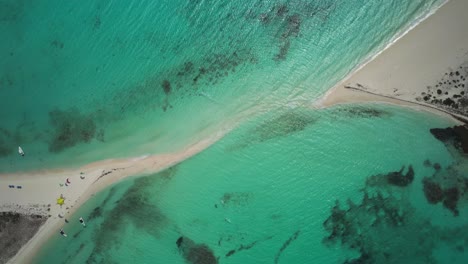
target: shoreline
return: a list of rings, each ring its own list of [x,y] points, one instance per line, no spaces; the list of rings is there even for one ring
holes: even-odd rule
[[[461,0],[450,0],[443,3],[430,13],[430,19],[422,19],[418,26],[410,28],[403,36],[399,36],[396,41],[392,42],[383,50],[372,56],[372,60],[367,61],[360,65],[347,76],[330,89],[314,103],[314,107],[321,108],[328,107],[339,104],[371,102],[392,104],[430,112],[438,115],[447,117],[459,123],[468,123],[468,108],[463,100],[468,100],[468,84],[461,84],[468,75],[468,36],[462,26],[468,23],[468,19],[462,11],[468,9],[468,2]],[[456,73],[460,80],[454,78]],[[451,85],[445,85],[445,81]],[[444,82],[444,87],[440,86]]]
[[[51,211],[41,211],[50,216],[36,233],[7,263],[30,263],[41,247],[45,243],[54,235],[58,234],[58,230],[65,224],[64,219],[68,218],[75,213],[77,209],[98,192],[111,185],[125,178],[144,176],[159,172],[193,156],[207,148],[227,134],[228,130],[223,130],[209,137],[192,144],[178,152],[125,159],[112,159],[95,162],[76,169],[65,170],[67,169],[43,170],[38,172],[12,173],[0,175],[0,179],[3,183],[0,188],[0,198],[3,202],[0,206],[0,212],[15,212],[26,215],[30,214],[30,209],[39,204],[43,208],[49,208]],[[56,205],[56,200],[62,193],[65,198],[65,202],[63,206]],[[22,189],[7,189],[7,182],[22,186]],[[66,187],[64,183],[68,177],[71,183]],[[23,194],[27,192],[27,198]],[[84,179],[79,178],[84,175]],[[63,214],[63,218],[58,216]]]

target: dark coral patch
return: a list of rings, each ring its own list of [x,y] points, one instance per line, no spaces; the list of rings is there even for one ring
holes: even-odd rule
[[[407,186],[413,182],[414,178],[414,171],[411,165],[410,164],[408,171],[404,176],[403,173],[403,168],[398,172],[392,172],[386,175],[387,179],[387,180],[390,185],[399,186],[399,187],[403,187]]]
[[[64,111],[59,109],[49,112],[50,122],[54,130],[51,141],[49,144],[49,152],[59,152],[76,145],[80,143],[88,143],[95,137],[97,129],[96,128],[96,124],[90,115],[85,115],[74,109]]]
[[[424,179],[423,180],[423,191],[426,198],[428,202],[432,204],[436,204],[442,201],[444,195],[441,186],[427,178],[426,178]]]
[[[127,189],[122,198],[115,203],[115,207],[106,214],[104,221],[94,234],[94,239],[95,247],[89,258],[90,263],[99,262],[108,249],[118,246],[121,242],[118,238],[118,234],[131,223],[135,228],[144,232],[156,238],[159,238],[161,230],[166,227],[169,223],[168,219],[154,203],[150,201],[150,197],[154,196],[154,185],[160,178],[154,175],[136,179],[131,187]],[[104,214],[101,207],[96,207],[90,216],[91,218],[100,216]],[[105,201],[106,203],[114,195],[111,191]]]
[[[431,134],[439,140],[447,144],[451,144],[464,153],[468,153],[468,126],[453,126],[455,127],[441,128],[436,128],[430,129]]]
[[[412,183],[414,179],[415,175],[413,167],[410,165],[407,172],[405,174],[404,171],[404,166],[399,170],[401,171],[396,171],[390,172],[386,174],[373,175],[367,179],[366,184],[368,186],[376,186],[391,185],[399,187],[405,187]]]
[[[188,263],[195,264],[217,264],[218,261],[213,252],[207,245],[203,244],[198,244],[189,238],[184,236],[182,236],[177,239],[176,244],[179,249],[179,251],[184,258]]]
[[[165,94],[169,94],[171,91],[171,85],[169,81],[168,80],[164,80],[162,84],[162,87]]]
[[[444,190],[444,196],[443,205],[448,209],[453,212],[454,215],[457,216],[459,215],[459,211],[457,207],[458,202],[460,197],[460,193],[458,189],[459,188],[453,187]]]

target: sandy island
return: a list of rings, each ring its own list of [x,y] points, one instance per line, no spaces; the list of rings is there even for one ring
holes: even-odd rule
[[[438,114],[466,119],[468,112],[468,85],[465,80],[468,76],[468,31],[464,28],[468,23],[468,16],[464,15],[468,8],[468,0],[451,0],[438,9],[434,14],[401,37],[372,60],[362,66],[325,94],[323,98],[314,103],[316,107],[327,107],[338,104],[347,103],[368,102],[391,103],[429,111]],[[160,171],[192,156],[206,148],[225,135],[225,131],[194,144],[179,152],[175,153],[141,157],[132,159],[118,159],[101,161],[87,165],[75,170],[53,170],[22,174],[18,173],[0,175],[0,212],[10,211],[28,215],[44,215],[49,217],[36,233],[9,262],[14,263],[29,263],[42,244],[53,235],[57,235],[67,218],[90,197],[103,188],[126,177],[136,175],[146,175]],[[65,204],[61,206],[55,203],[60,194],[65,197]],[[22,186],[22,189],[8,188],[8,185]],[[67,177],[71,183],[65,187]],[[60,213],[64,218],[59,217]]]

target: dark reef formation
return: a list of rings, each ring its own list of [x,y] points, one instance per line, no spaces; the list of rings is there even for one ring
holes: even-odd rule
[[[184,236],[182,236],[177,239],[176,244],[178,248],[180,253],[188,263],[193,264],[217,264],[218,261],[213,252],[207,245],[203,244],[198,244],[189,238]]]
[[[341,115],[346,115],[344,116],[349,117],[353,118],[355,117],[364,118],[378,118],[387,117],[391,115],[391,113],[387,111],[375,108],[373,108],[369,106],[356,106],[351,105],[344,107],[340,107],[335,110],[333,110],[337,112]]]
[[[468,62],[465,62],[453,70],[451,70],[445,73],[443,77],[434,84],[430,86],[427,86],[427,91],[421,93],[421,96],[416,98],[416,100],[431,104],[445,109],[451,112],[467,116],[468,114]]]
[[[280,137],[284,137],[294,133],[302,131],[312,124],[317,120],[317,117],[313,116],[313,112],[296,109],[296,110],[289,111],[271,119],[267,120],[259,125],[251,129],[246,133],[244,141],[232,146],[227,147],[229,151],[233,151],[239,149],[255,144],[261,143],[265,141]]]
[[[403,173],[403,169],[397,172],[392,172],[369,177],[363,190],[363,197],[359,204],[348,200],[346,209],[337,201],[331,212],[330,216],[324,221],[323,225],[328,234],[323,240],[324,244],[331,246],[338,244],[348,249],[353,250],[359,253],[359,257],[345,260],[344,263],[434,263],[434,250],[439,247],[441,243],[455,250],[459,249],[461,244],[468,242],[467,224],[460,227],[450,227],[443,228],[431,224],[430,216],[417,211],[407,195],[403,195],[408,186],[414,182],[415,174],[410,165],[408,172]],[[442,201],[447,208],[456,208],[456,201],[460,196],[455,187],[443,188],[432,179],[424,178],[423,183],[425,193],[429,203],[434,204]],[[432,162],[428,161],[423,162],[427,167],[432,166]],[[442,175],[444,170],[435,170],[437,175]],[[397,188],[385,188],[392,185]]]
[[[83,114],[75,109],[65,110],[65,111],[56,109],[50,112],[49,113],[50,122],[54,130],[52,134],[52,138],[49,144],[49,152],[59,152],[76,145],[80,143],[88,143],[96,136],[97,128],[96,124],[92,117],[93,116]]]
[[[432,175],[423,179],[423,190],[427,201],[431,204],[437,204],[441,202],[443,206],[452,212],[454,216],[459,216],[459,205],[468,203],[468,172],[466,168],[468,149],[468,125],[457,126],[444,128],[436,128],[430,129],[430,133],[437,139],[444,143],[453,156],[458,161],[443,169],[440,164],[434,163],[433,167],[435,171]],[[427,160],[424,165],[428,166],[432,163]]]
[[[404,166],[399,170],[401,171],[396,171],[390,172],[386,174],[374,175],[368,178],[366,182],[367,187],[368,186],[374,186],[391,185],[399,187],[405,187],[412,183],[414,179],[415,174],[412,166],[410,165],[406,174],[402,172],[404,172]]]
[[[151,199],[154,199],[155,188],[164,188],[165,184],[173,177],[176,171],[175,166],[164,171],[154,175],[137,178],[134,182],[132,186],[127,189],[122,198],[115,202],[115,207],[108,211],[103,211],[103,207],[108,204],[116,192],[116,189],[111,189],[108,195],[100,206],[95,208],[87,218],[88,220],[105,215],[104,221],[94,234],[93,238],[95,246],[86,263],[98,263],[106,258],[109,262],[112,258],[107,251],[112,248],[119,247],[121,243],[117,237],[121,230],[130,224],[139,230],[156,238],[160,238],[162,229],[169,227],[170,223],[167,218],[155,204]]]
[[[466,204],[468,200],[468,175],[466,171],[460,171],[456,164],[444,169],[435,169],[434,174],[429,177],[424,177],[422,181],[423,185],[423,191],[427,201],[431,204],[437,204],[441,202],[443,206],[452,212],[454,216],[459,216],[459,205],[463,200]]]
[[[445,128],[436,128],[430,129],[431,134],[439,140],[446,144],[453,145],[457,149],[463,153],[468,154],[468,128],[467,124],[462,126],[457,126]]]
[[[0,212],[0,263],[7,263],[8,260],[15,255],[26,242],[33,237],[40,227],[47,219],[47,217],[40,215],[26,215],[10,212]]]

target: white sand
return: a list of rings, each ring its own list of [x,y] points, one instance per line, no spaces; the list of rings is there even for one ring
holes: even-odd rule
[[[448,71],[468,61],[468,31],[466,27],[468,23],[468,0],[451,0],[440,8],[432,15],[407,33],[369,62],[341,82],[328,92],[316,105],[320,107],[325,107],[337,104],[363,102],[381,102],[404,105],[434,112],[434,107],[415,99],[427,90],[427,86],[434,85]],[[352,87],[365,92],[344,88]],[[443,108],[435,107],[443,112]],[[420,106],[431,106],[426,108]]]
[[[13,211],[30,214],[50,214],[51,216],[35,235],[8,263],[29,263],[40,247],[44,243],[53,235],[59,235],[59,229],[65,224],[64,220],[66,217],[70,221],[77,221],[77,219],[69,219],[70,215],[93,195],[107,186],[129,176],[145,175],[157,172],[176,164],[198,153],[212,144],[223,136],[228,131],[223,131],[192,145],[177,153],[163,154],[130,159],[119,159],[99,161],[75,170],[55,170],[21,174],[0,174],[0,211]],[[63,206],[56,205],[56,200],[61,194],[66,198]],[[22,189],[11,189],[7,187],[11,185],[21,185]],[[71,183],[68,187],[64,185],[67,177]],[[63,214],[65,218],[60,218],[58,214]],[[80,176],[86,177],[82,180]]]

